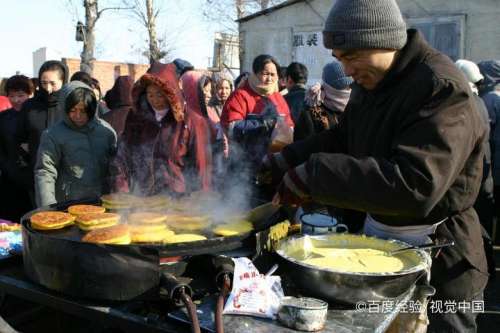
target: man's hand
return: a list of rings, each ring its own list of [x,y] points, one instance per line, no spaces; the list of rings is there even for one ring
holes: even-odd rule
[[[257,173],[257,182],[261,184],[273,184],[276,186],[281,181],[284,174],[285,174],[289,167],[286,161],[281,153],[266,154],[262,160],[262,161],[259,169]]]

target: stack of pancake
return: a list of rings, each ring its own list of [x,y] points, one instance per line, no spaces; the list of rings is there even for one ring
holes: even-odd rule
[[[68,213],[73,214],[71,215],[77,216],[89,213],[103,213],[107,210],[106,209],[105,207],[92,205],[78,204],[80,205],[73,205],[69,207],[68,208]]]
[[[104,228],[116,225],[120,222],[120,215],[113,213],[107,213],[103,212],[103,213],[96,212],[94,213],[87,213],[76,216],[76,223],[79,228],[85,231],[88,231],[96,229]]]
[[[82,241],[86,242],[102,244],[120,244],[125,245],[131,243],[130,229],[128,225],[120,224],[93,230],[87,233],[82,239]]]
[[[63,228],[74,224],[75,216],[67,213],[56,211],[43,211],[35,213],[30,217],[31,225],[34,229],[41,230],[54,230]]]
[[[166,223],[167,216],[163,214],[152,212],[138,212],[132,213],[128,216],[128,222],[130,226],[131,236],[132,243],[152,243],[163,242],[164,239],[174,234],[174,232],[168,229]]]
[[[201,215],[203,216],[180,214],[170,214],[166,216],[166,224],[171,228],[176,231],[200,231],[206,229],[210,226],[211,222],[210,217]]]
[[[168,209],[170,209],[171,200],[167,197],[163,195],[155,195],[153,196],[145,197],[137,199],[137,207],[148,211],[164,211]]]
[[[114,193],[112,194],[108,194],[101,197],[102,204],[106,209],[117,210],[124,209],[128,209],[132,208],[136,206],[140,199],[140,198],[127,193]]]

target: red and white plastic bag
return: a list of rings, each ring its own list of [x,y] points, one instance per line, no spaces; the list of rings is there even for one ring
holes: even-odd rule
[[[260,274],[249,258],[233,258],[235,266],[232,291],[227,300],[224,309],[223,314],[234,314],[254,316],[275,319],[277,314],[281,299],[284,295],[281,285],[281,280],[279,276],[268,276]]]

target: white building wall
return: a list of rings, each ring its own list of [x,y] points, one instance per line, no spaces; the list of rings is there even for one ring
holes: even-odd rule
[[[61,60],[62,58],[62,54],[58,51],[46,47],[42,47],[33,52],[33,77],[38,77],[38,72],[40,68],[45,61],[52,60]]]

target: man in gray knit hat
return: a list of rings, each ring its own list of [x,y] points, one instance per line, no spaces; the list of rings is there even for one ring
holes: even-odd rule
[[[363,218],[356,221],[365,234],[386,238],[396,238],[416,245],[446,239],[453,239],[456,245],[433,254],[430,283],[437,289],[429,310],[429,332],[476,332],[475,314],[471,307],[481,301],[488,276],[480,225],[473,205],[479,191],[482,173],[483,143],[487,138],[486,131],[467,81],[449,58],[428,45],[420,32],[407,28],[395,0],[337,0],[330,12],[324,28],[324,44],[343,65],[346,74],[353,77],[351,98],[338,125],[324,132],[285,147],[282,152],[266,157],[263,169],[270,169],[275,178],[283,174],[274,202],[299,205],[311,201],[362,213]],[[454,311],[435,311],[439,301],[465,304],[470,308]]]
[[[387,70],[393,62],[397,52],[405,46],[407,41],[406,25],[395,0],[360,0],[358,1],[337,1],[328,16],[323,34],[325,47],[334,50],[334,56],[344,63],[346,74],[352,76],[355,81],[366,89],[373,89],[380,80],[384,77]]]

